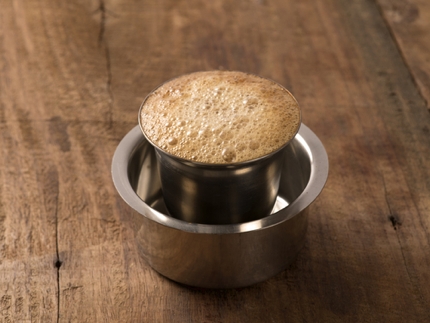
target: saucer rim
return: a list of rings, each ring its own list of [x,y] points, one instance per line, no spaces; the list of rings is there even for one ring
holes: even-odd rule
[[[162,225],[191,233],[212,234],[225,234],[244,233],[259,230],[263,230],[279,224],[296,216],[309,206],[319,195],[324,187],[328,177],[329,169],[328,155],[321,141],[311,129],[302,123],[298,132],[292,141],[297,140],[302,145],[309,156],[311,164],[311,172],[309,180],[306,186],[300,195],[286,207],[264,218],[248,222],[236,224],[202,224],[186,222],[166,215],[152,208],[136,194],[132,187],[128,178],[128,167],[129,161],[135,150],[143,141],[147,141],[141,130],[138,124],[126,134],[117,147],[113,156],[112,161],[111,173],[114,185],[119,194],[122,198],[130,207],[143,216]]]

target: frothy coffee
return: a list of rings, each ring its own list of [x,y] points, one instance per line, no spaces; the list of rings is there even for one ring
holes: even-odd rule
[[[300,109],[294,97],[284,88],[275,82],[253,75],[240,72],[226,71],[195,72],[176,78],[160,86],[147,97],[141,108],[140,117],[140,124],[145,135],[154,145],[171,154],[185,159],[203,163],[220,164],[241,162],[255,159],[276,151],[292,139],[297,132],[300,125]]]

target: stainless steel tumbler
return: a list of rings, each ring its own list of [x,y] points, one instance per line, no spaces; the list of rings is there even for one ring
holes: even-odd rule
[[[278,193],[285,148],[293,140],[294,136],[282,146],[267,154],[254,159],[230,163],[205,163],[182,158],[172,154],[152,142],[145,132],[144,128],[145,120],[142,120],[142,110],[147,100],[157,89],[149,94],[142,104],[139,113],[139,125],[145,137],[155,147],[163,196],[168,211],[171,216],[190,223],[209,224],[231,224],[247,222],[263,218],[271,213]],[[287,90],[278,84],[282,92],[294,98]],[[300,119],[296,126],[294,135],[298,132],[300,125]],[[172,87],[169,92],[163,93],[163,98],[172,91],[176,93]],[[245,106],[249,102],[245,99],[241,104]],[[166,112],[160,112],[160,116],[166,117]],[[156,105],[152,111],[159,111]],[[164,136],[163,132],[156,136]],[[264,141],[258,144],[264,145]],[[179,110],[183,107],[177,107]],[[166,126],[170,125],[170,121]]]
[[[224,224],[241,223],[255,220],[270,214],[274,205],[278,191],[282,164],[284,160],[284,150],[281,149],[271,154],[255,160],[240,163],[223,165],[198,163],[178,158],[155,147],[164,200],[170,215],[187,222],[206,224]]]

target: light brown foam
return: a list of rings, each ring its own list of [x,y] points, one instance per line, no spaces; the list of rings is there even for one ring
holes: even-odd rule
[[[226,71],[195,72],[172,80],[159,87],[148,96],[141,108],[140,123],[147,138],[154,144],[168,153],[186,159],[204,163],[221,164],[247,161],[261,157],[275,151],[290,141],[297,132],[300,125],[300,109],[295,99],[285,88],[274,82],[260,77],[239,72]]]

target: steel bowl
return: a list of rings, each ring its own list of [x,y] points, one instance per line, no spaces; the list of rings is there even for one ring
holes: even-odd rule
[[[161,274],[179,283],[198,287],[213,288],[234,288],[248,286],[265,280],[284,270],[293,262],[304,243],[308,216],[308,206],[315,200],[322,190],[328,177],[328,157],[320,139],[303,123],[298,133],[285,150],[279,191],[272,213],[257,220],[235,224],[203,224],[187,222],[169,216],[165,208],[155,152],[151,144],[146,140],[138,126],[132,129],[119,144],[114,155],[112,165],[112,175],[114,184],[118,192],[127,204],[136,211],[129,220],[134,231],[138,248],[142,256],[152,268]]]

